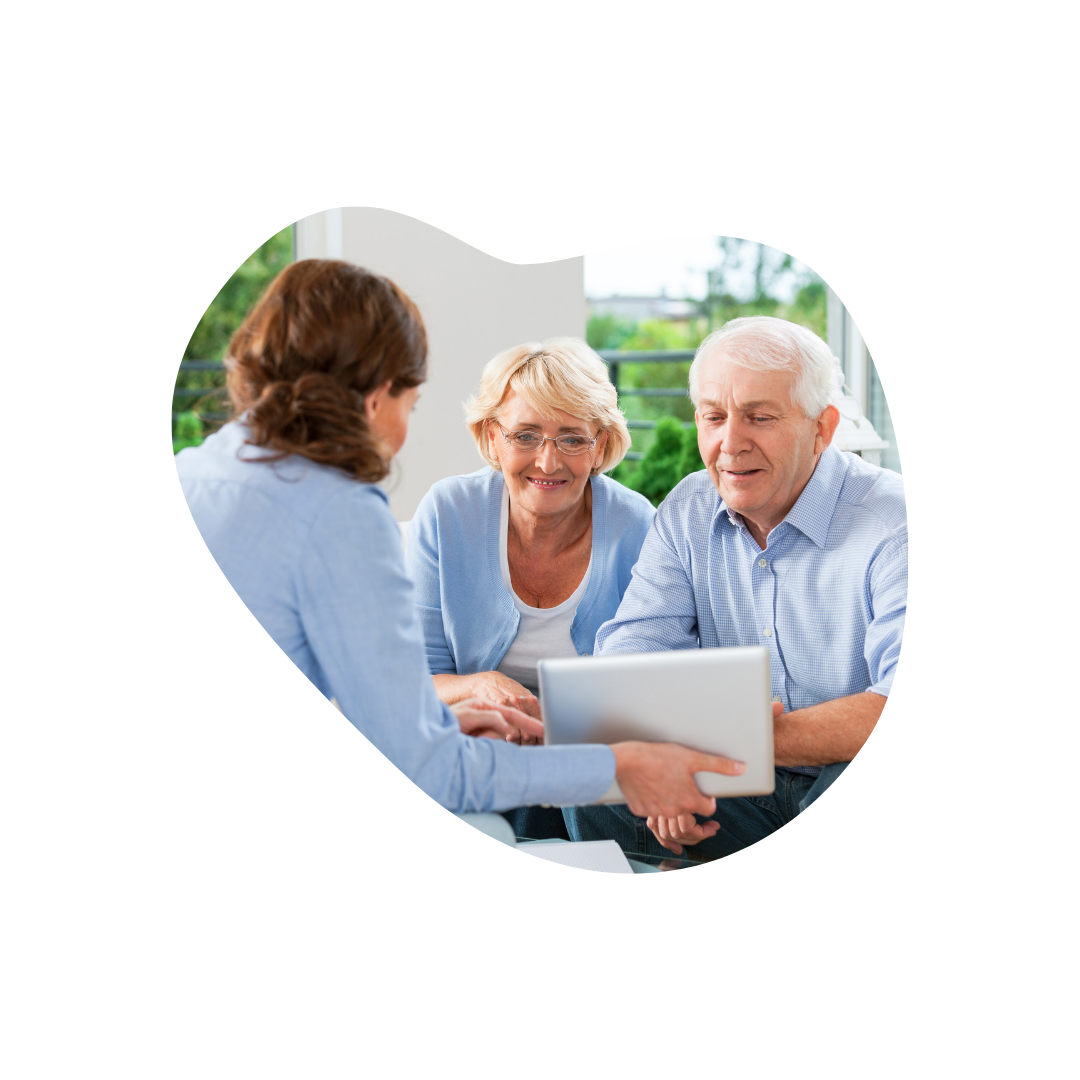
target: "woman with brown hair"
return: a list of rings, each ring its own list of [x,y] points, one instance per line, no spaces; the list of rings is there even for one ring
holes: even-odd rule
[[[700,794],[692,778],[696,771],[741,772],[736,763],[669,744],[626,743],[610,746],[524,747],[505,740],[543,731],[539,722],[509,706],[468,699],[449,708],[438,699],[430,678],[410,581],[404,571],[400,534],[378,482],[407,435],[409,414],[426,375],[426,334],[413,303],[390,281],[344,262],[306,259],[283,270],[231,340],[228,367],[228,390],[238,417],[198,447],[182,451],[176,459],[183,489],[197,526],[223,572],[253,614],[292,660],[373,744],[435,800],[453,811],[496,810],[539,804],[576,805],[599,800],[616,778],[634,813],[644,816],[713,813],[716,803]]]

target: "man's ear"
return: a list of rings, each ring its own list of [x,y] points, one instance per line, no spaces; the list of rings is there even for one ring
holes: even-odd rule
[[[816,423],[817,427],[814,450],[815,454],[819,454],[830,445],[840,421],[840,414],[837,407],[833,405],[828,405],[819,416]]]

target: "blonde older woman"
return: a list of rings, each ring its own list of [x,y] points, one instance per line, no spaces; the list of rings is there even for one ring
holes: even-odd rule
[[[424,497],[409,527],[405,563],[414,582],[428,660],[438,695],[448,706],[471,697],[517,707],[538,717],[536,664],[539,659],[592,654],[596,630],[616,613],[655,511],[645,498],[603,475],[623,459],[631,440],[604,362],[580,339],[558,338],[520,345],[496,356],[484,369],[478,394],[467,406],[467,421],[487,468],[437,482]],[[542,827],[536,814],[512,819],[519,834],[562,835],[561,818]]]

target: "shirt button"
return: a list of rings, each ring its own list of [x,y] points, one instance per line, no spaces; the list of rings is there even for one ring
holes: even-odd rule
[[[771,638],[773,632],[771,628],[767,628],[763,631],[766,638]]]
[[[768,564],[766,558],[759,558],[758,563],[759,567],[766,567]]]

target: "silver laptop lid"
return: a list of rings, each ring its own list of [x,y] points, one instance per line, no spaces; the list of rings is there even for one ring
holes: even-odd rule
[[[550,745],[631,741],[672,742],[745,762],[747,769],[737,778],[710,773],[697,773],[697,782],[704,794],[728,797],[774,791],[773,729],[768,648],[760,646],[729,648],[699,649],[539,661],[538,676],[546,743]],[[620,801],[612,796],[603,801]]]

